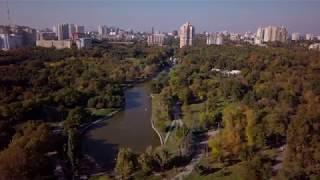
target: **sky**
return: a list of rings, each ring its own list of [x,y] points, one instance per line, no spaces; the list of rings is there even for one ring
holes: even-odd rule
[[[125,29],[132,29],[136,31],[151,31],[152,27],[162,32],[170,32],[178,29],[184,23],[188,21],[195,26],[196,32],[202,32],[206,31],[211,32],[226,30],[232,32],[244,32],[248,31],[255,32],[259,26],[274,25],[282,25],[286,26],[289,32],[313,33],[320,34],[320,0],[0,0],[0,24],[8,24],[7,7],[7,1],[10,9],[11,24],[26,25],[36,28],[52,27],[54,25],[61,23],[71,23],[85,25],[86,30],[95,30],[99,24],[110,26],[116,26]]]

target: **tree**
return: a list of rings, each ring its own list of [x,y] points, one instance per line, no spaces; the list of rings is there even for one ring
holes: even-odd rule
[[[68,132],[68,139],[67,150],[67,154],[71,167],[73,176],[78,174],[78,161],[80,157],[81,153],[81,141],[78,132],[78,130],[74,129],[69,129]]]
[[[222,150],[223,152],[221,142],[221,138],[219,135],[209,139],[208,145],[210,148],[211,155],[212,159],[220,161],[221,159],[222,161]]]
[[[169,160],[169,152],[164,148],[161,147],[156,150],[155,159],[159,166],[160,166],[161,170],[164,170]]]
[[[242,104],[230,104],[224,109],[223,113],[223,117],[224,129],[222,130],[222,134],[224,141],[223,146],[225,151],[230,153],[230,155],[239,155],[240,152],[246,152],[250,150],[250,147],[254,147],[258,145],[263,145],[263,141],[264,137],[261,131],[260,126],[256,121],[256,115],[254,111],[249,107]]]
[[[51,149],[50,142],[50,136],[48,126],[44,124],[30,122],[23,125],[21,129],[15,134],[9,146],[4,150],[0,152],[0,172],[1,176],[0,179],[40,179],[47,178],[53,175],[53,169],[52,164],[45,154]]]
[[[320,173],[319,165],[320,159],[320,146],[318,142],[320,141],[319,129],[320,127],[320,120],[319,122],[320,115],[319,111],[320,105],[320,97],[310,92],[304,93],[304,103],[298,106],[297,114],[293,117],[292,121],[289,126],[288,130],[287,141],[287,148],[285,152],[285,157],[283,170],[283,174],[288,178],[296,179],[314,176],[318,176]]]
[[[144,174],[148,174],[149,173],[154,169],[154,166],[153,151],[151,146],[147,148],[146,152],[142,153],[138,158],[138,162]]]
[[[64,126],[65,130],[73,129],[77,129],[81,126],[80,125],[87,121],[89,121],[90,116],[88,112],[85,109],[78,107],[75,108],[69,111],[68,115],[64,123]]]
[[[119,178],[128,179],[130,175],[134,170],[134,163],[133,154],[130,149],[124,148],[120,148],[117,156],[117,160],[115,168],[115,172],[121,177]]]

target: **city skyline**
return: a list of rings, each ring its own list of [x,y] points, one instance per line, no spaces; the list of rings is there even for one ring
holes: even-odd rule
[[[170,1],[166,0],[161,1],[157,0],[148,1],[144,0],[123,0],[119,1],[109,0],[105,1],[95,0],[82,0],[78,1],[72,0],[67,1],[55,0],[48,0],[44,1],[34,0],[10,0],[9,3],[11,24],[28,25],[37,28],[42,28],[51,27],[56,24],[68,23],[85,25],[87,30],[96,30],[99,24],[110,26],[115,26],[127,29],[131,28],[137,31],[150,31],[152,27],[163,32],[168,32],[179,29],[181,23],[189,21],[197,28],[197,33],[205,31],[212,32],[227,30],[227,31],[242,32],[250,31],[255,32],[258,27],[267,25],[286,26],[289,32],[312,33],[320,33],[320,24],[316,19],[320,6],[320,2],[309,0],[301,2],[294,0],[282,0],[278,1],[272,0],[265,1],[257,0],[240,0],[214,1],[202,0],[198,1],[190,0],[185,1],[179,0]],[[7,16],[6,1],[2,0],[0,3],[0,24],[9,24]]]

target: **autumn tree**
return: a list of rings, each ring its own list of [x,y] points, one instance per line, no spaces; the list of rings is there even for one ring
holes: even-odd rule
[[[116,165],[115,168],[115,172],[121,177],[119,178],[128,179],[130,175],[134,170],[134,158],[133,154],[130,149],[124,148],[120,148],[117,157]]]

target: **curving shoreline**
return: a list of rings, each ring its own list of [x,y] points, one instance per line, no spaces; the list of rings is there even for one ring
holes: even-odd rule
[[[80,133],[81,135],[85,134],[88,129],[94,125],[110,118],[116,114],[117,113],[121,111],[121,110],[122,109],[113,111],[104,117],[103,117],[92,122],[85,126],[86,127],[81,128]]]

